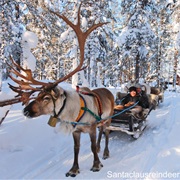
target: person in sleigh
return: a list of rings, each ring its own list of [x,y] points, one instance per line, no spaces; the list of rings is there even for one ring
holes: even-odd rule
[[[137,83],[135,87],[136,87],[137,95],[139,99],[140,103],[141,101],[141,106],[144,108],[149,108],[149,106],[150,106],[148,97],[145,91],[143,90],[142,89],[142,85],[138,83]]]
[[[137,93],[137,88],[135,86],[131,86],[129,89],[129,93],[122,99],[121,104],[122,105],[126,108],[129,107],[133,106],[131,107],[133,108],[129,110],[132,112],[133,116],[134,115],[138,117],[139,117],[143,114],[142,113],[143,108],[147,108],[147,101],[146,103],[144,102],[148,99],[145,99]]]

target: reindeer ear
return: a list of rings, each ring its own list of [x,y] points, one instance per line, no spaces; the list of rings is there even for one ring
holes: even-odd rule
[[[60,96],[64,95],[64,89],[60,88],[58,90]]]
[[[63,89],[55,88],[51,90],[51,94],[55,100],[56,99],[60,96],[60,95],[64,93],[64,90]]]

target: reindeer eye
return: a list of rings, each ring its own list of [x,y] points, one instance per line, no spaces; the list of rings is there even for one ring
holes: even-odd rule
[[[50,101],[51,98],[48,96],[44,96],[43,99],[43,101]]]

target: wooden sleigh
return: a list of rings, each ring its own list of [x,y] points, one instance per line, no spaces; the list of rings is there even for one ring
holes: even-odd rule
[[[149,97],[150,107],[145,109],[143,109],[141,113],[137,115],[134,115],[131,111],[131,110],[133,107],[133,105],[125,108],[121,105],[116,105],[114,108],[114,112],[110,126],[106,128],[112,131],[120,131],[132,136],[134,139],[138,139],[143,132],[147,125],[147,118],[151,111],[152,110],[154,109],[155,110],[158,103],[157,101],[157,97],[156,99],[153,98],[155,97],[151,95],[147,96]]]
[[[119,109],[115,107],[114,110],[114,115],[111,122],[110,126],[106,128],[112,131],[119,131],[124,132],[136,139],[141,135],[147,124],[147,123],[146,119],[149,113],[150,113],[150,109],[144,109],[141,116],[136,116],[132,114],[130,110],[126,109]]]

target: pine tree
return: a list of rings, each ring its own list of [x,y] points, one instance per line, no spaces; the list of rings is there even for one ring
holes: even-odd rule
[[[176,85],[178,73],[178,71],[179,59],[178,61],[180,54],[180,49],[179,51],[180,47],[180,2],[178,1],[173,1],[175,2],[167,5],[171,6],[172,11],[173,29],[173,33],[171,35],[171,39],[172,37],[174,44],[173,42],[174,49],[174,53],[173,70],[173,87],[175,91],[176,89]]]
[[[20,64],[21,62],[21,55],[22,51],[20,43],[21,41],[21,37],[23,30],[23,25],[21,21],[22,12],[21,9],[21,4],[15,1],[3,1],[1,8],[1,31],[1,58],[3,59],[2,64],[4,67],[3,63],[9,60],[9,56],[12,56],[17,63]],[[8,76],[6,75],[5,75],[6,77]]]
[[[147,6],[150,6],[149,2],[136,0],[129,2],[130,1],[125,1],[123,0],[121,4],[122,8],[121,15],[122,13],[122,17],[124,20],[124,27],[120,35],[119,42],[120,51],[121,57],[121,65],[120,67],[123,72],[123,76],[125,77],[125,81],[132,79],[132,80],[136,80],[138,81],[140,77],[145,78],[148,72],[148,67],[147,65],[150,60],[153,53],[155,41],[156,41],[156,37],[151,27],[150,22],[150,17],[152,16],[152,12],[148,12],[148,10]]]
[[[120,1],[116,0],[65,0],[56,0],[48,1],[40,0],[32,1],[28,0],[20,2],[18,1],[7,1],[3,0],[0,7],[1,13],[0,29],[2,33],[0,35],[0,63],[1,73],[0,78],[7,78],[6,64],[9,60],[9,54],[19,63],[22,63],[22,57],[21,36],[26,31],[34,32],[38,36],[39,42],[37,47],[31,50],[37,60],[37,64],[35,72],[35,77],[39,79],[56,79],[69,73],[73,68],[73,64],[78,63],[79,53],[77,40],[74,33],[71,28],[67,26],[65,22],[49,11],[51,10],[64,15],[74,23],[76,22],[77,9],[82,2],[81,13],[82,30],[87,30],[93,23],[104,22],[110,22],[106,25],[97,29],[91,33],[87,40],[85,50],[85,66],[88,65],[83,74],[85,78],[78,75],[77,83],[81,83],[86,78],[92,88],[101,85],[110,86],[108,85],[118,86],[122,83],[131,80],[137,80],[141,77],[147,80],[153,78],[157,81],[157,85],[161,85],[161,80],[171,78],[175,85],[179,62],[179,46],[180,42],[179,23],[179,1],[173,0],[172,1],[166,0],[151,1],[143,0],[124,0]]]

